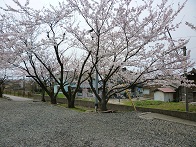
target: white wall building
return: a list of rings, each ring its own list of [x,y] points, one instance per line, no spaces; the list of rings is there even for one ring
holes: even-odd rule
[[[154,93],[154,100],[163,101],[168,102],[173,101],[173,96],[175,92],[172,88],[159,88],[155,90]]]

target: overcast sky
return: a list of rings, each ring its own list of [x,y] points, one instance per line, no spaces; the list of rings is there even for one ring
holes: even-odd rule
[[[191,59],[195,61],[196,63],[196,31],[193,30],[186,26],[185,23],[187,21],[195,25],[196,25],[196,0],[188,0],[185,7],[181,12],[177,18],[177,21],[182,21],[182,23],[180,27],[177,31],[173,32],[170,32],[172,36],[173,39],[183,38],[188,39],[190,39],[189,43],[187,45],[187,49],[190,50],[191,50]],[[42,6],[48,7],[50,3],[51,4],[54,5],[58,5],[58,1],[62,2],[64,0],[30,0],[30,6],[38,9],[44,7]],[[5,6],[5,3],[13,5],[12,0],[0,0],[0,6],[3,7]],[[184,0],[170,0],[172,4],[173,3],[181,2]],[[18,1],[24,4],[26,0],[20,0]],[[138,3],[141,0],[137,0]],[[158,0],[156,0],[157,3]]]

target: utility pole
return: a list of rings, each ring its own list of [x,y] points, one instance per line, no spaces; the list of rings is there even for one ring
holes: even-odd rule
[[[96,69],[95,73],[96,71],[95,76],[95,81],[94,86],[97,94],[99,94],[98,87],[98,72]],[[97,112],[98,106],[98,99],[96,95],[95,96],[95,112]],[[94,30],[93,27],[91,30],[87,30],[89,31],[87,32],[91,34]],[[98,57],[96,57],[96,62],[98,59]],[[93,41],[93,36],[91,36],[91,37]]]
[[[186,112],[188,112],[189,111],[189,105],[188,105],[187,89],[186,89],[186,86],[184,86],[185,105],[187,105],[185,106],[186,107]],[[183,56],[185,56],[186,57],[186,46],[184,46],[182,49],[183,49]],[[184,68],[184,75],[186,77],[187,70],[186,67]],[[185,62],[186,62],[186,61]],[[186,66],[186,65],[185,65]]]
[[[186,90],[186,86],[184,86],[185,105],[186,105],[186,112],[188,112],[189,111],[189,106],[188,106],[187,90]],[[183,49],[183,56],[186,56],[186,46],[183,47],[182,49]],[[172,40],[172,37],[169,31],[169,29],[168,28],[166,28],[170,38]],[[186,72],[187,72],[187,70],[186,67],[184,68],[184,76],[186,76]],[[175,47],[175,45],[174,42],[172,41],[174,47]],[[177,52],[178,55],[178,52]],[[186,61],[185,61],[186,62]],[[185,65],[186,66],[186,65]]]

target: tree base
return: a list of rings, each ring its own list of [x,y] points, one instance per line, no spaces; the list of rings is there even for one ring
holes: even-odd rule
[[[116,113],[118,111],[114,110],[108,110],[104,111],[101,111],[101,113]]]
[[[57,103],[56,99],[51,99],[51,104],[57,104]]]

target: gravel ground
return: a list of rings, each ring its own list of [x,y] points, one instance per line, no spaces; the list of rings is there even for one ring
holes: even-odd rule
[[[149,120],[138,117],[139,112],[104,113],[95,113],[91,112],[89,113],[79,112],[55,105],[51,105],[47,103],[27,101],[21,102],[10,101],[2,99],[0,99],[0,147],[73,147],[86,147],[90,146],[95,147],[139,147],[141,146],[154,147],[152,146],[161,147],[169,146],[174,147],[196,147],[196,127],[155,119]]]

